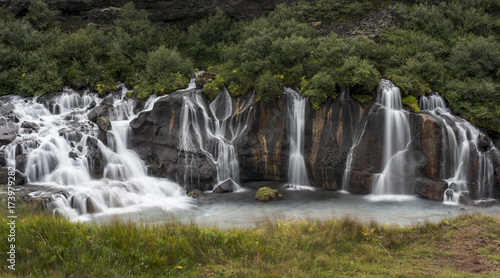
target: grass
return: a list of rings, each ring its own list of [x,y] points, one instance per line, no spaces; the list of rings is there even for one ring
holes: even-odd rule
[[[226,229],[200,227],[194,224],[171,223],[153,226],[119,222],[101,226],[93,224],[72,223],[64,219],[54,217],[30,205],[24,205],[19,210],[16,231],[16,271],[9,270],[4,259],[0,266],[2,276],[9,277],[329,277],[346,276],[403,277],[427,276],[438,277],[462,277],[471,275],[489,277],[500,276],[500,218],[478,214],[463,215],[451,220],[444,220],[440,223],[426,223],[412,227],[402,227],[378,225],[374,223],[365,224],[349,219],[321,221],[270,221],[256,228],[242,229],[238,228]],[[469,268],[462,269],[453,260],[463,255],[465,251],[456,249],[456,239],[473,244],[477,239],[486,243],[474,249],[470,262],[477,260],[486,268],[471,273]],[[7,225],[1,224],[0,229],[2,236],[0,243],[1,250],[8,250]],[[6,210],[2,208],[2,223],[7,223]]]

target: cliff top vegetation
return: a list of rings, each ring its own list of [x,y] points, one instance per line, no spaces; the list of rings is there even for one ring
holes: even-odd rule
[[[297,86],[316,108],[329,99],[337,97],[340,88],[349,86],[355,99],[370,98],[381,77],[389,79],[402,89],[404,99],[415,101],[423,95],[435,90],[442,94],[454,110],[477,124],[500,132],[500,2],[493,0],[411,1],[319,0],[314,1],[300,1],[291,5],[282,4],[265,16],[238,22],[220,10],[183,30],[170,26],[160,27],[150,22],[147,12],[136,9],[132,2],[120,8],[118,17],[107,26],[90,23],[75,29],[67,28],[57,20],[59,11],[49,8],[43,1],[33,1],[24,17],[17,18],[4,8],[0,8],[0,95],[13,93],[25,96],[44,94],[60,90],[65,84],[77,89],[88,87],[101,94],[114,90],[116,81],[126,82],[141,99],[153,94],[168,94],[186,85],[195,67],[206,69],[206,74],[198,84],[211,99],[226,85],[233,97],[255,90],[263,101],[272,101],[279,97],[279,87],[284,86]]]

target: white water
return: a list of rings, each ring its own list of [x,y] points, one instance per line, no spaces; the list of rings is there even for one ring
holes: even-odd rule
[[[303,155],[304,143],[305,117],[305,109],[306,99],[298,92],[290,88],[285,88],[285,93],[290,97],[287,104],[289,113],[288,118],[289,122],[288,127],[288,136],[290,140],[290,156],[288,170],[288,183],[291,185],[290,188],[296,188],[300,190],[311,189],[303,186],[309,186],[309,181]]]
[[[477,183],[477,197],[489,199],[493,197],[494,172],[492,160],[488,154],[490,150],[496,148],[491,142],[488,147],[490,149],[486,151],[480,151],[478,147],[479,137],[484,135],[474,126],[464,119],[451,114],[444,100],[436,93],[428,96],[422,97],[419,104],[421,111],[426,112],[430,114],[441,122],[446,132],[443,131],[443,151],[442,178],[447,181],[450,191],[443,198],[444,202],[450,204],[458,204],[460,195],[470,195],[470,190],[469,185],[472,183]],[[477,157],[477,165],[478,171],[477,175],[471,175],[470,170],[474,162],[474,157]]]
[[[189,165],[184,175],[184,184],[191,184],[194,182],[192,178],[193,171],[198,171],[197,156],[197,152],[200,151],[215,165],[217,173],[216,182],[214,189],[227,180],[233,181],[236,186],[235,190],[242,190],[239,185],[240,179],[240,166],[238,160],[237,150],[235,144],[249,125],[249,117],[239,117],[246,113],[251,113],[252,107],[248,106],[236,111],[235,103],[226,88],[218,93],[218,96],[209,104],[209,111],[205,108],[206,104],[199,91],[193,91],[183,96],[183,106],[181,112],[181,132],[179,135],[179,149],[182,154],[178,157],[183,157],[185,165]]]
[[[407,185],[409,179],[413,179],[407,160],[407,147],[411,140],[408,113],[402,109],[402,105],[400,91],[392,82],[382,79],[379,85],[379,98],[378,102],[384,110],[384,128],[382,165],[384,165],[383,172],[374,176],[373,189],[373,193],[378,195],[389,194],[413,194],[413,188]]]
[[[26,99],[11,96],[9,101],[15,105],[15,110],[20,126],[24,121],[35,123],[40,127],[39,131],[29,132],[21,128],[17,139],[5,147],[8,164],[14,166],[18,155],[27,154],[27,160],[25,173],[29,183],[46,187],[48,191],[57,192],[51,196],[53,200],[50,206],[54,212],[70,219],[86,221],[98,216],[119,214],[125,211],[141,211],[148,207],[156,206],[165,211],[192,207],[191,200],[180,186],[170,181],[146,176],[145,165],[134,152],[128,149],[129,123],[136,116],[133,111],[134,101],[125,97],[127,90],[123,89],[121,94],[113,96],[110,114],[112,129],[107,132],[107,145],[97,139],[98,127],[87,120],[87,108],[93,100],[99,105],[102,100],[95,94],[86,92],[82,95],[67,89],[55,99],[52,111],[38,102],[36,98]],[[95,140],[105,165],[102,179],[94,179],[92,175],[93,165],[87,157],[90,151],[89,140]]]

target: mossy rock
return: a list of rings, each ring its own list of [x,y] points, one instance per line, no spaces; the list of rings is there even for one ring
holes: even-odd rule
[[[268,187],[263,187],[259,189],[256,194],[256,199],[261,202],[266,202],[279,199],[282,199],[283,196],[276,190],[272,189]]]

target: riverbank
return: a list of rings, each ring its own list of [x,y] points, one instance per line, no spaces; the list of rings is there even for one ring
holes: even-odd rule
[[[492,277],[500,274],[500,217],[477,214],[464,214],[452,220],[443,219],[440,223],[423,223],[416,226],[402,227],[362,223],[349,219],[323,221],[291,219],[284,221],[267,221],[254,228],[240,228],[222,229],[215,227],[200,227],[194,224],[184,224],[174,221],[165,224],[148,226],[119,222],[103,225],[76,223],[54,217],[34,207],[24,205],[17,210],[19,217],[16,221],[16,271],[7,269],[7,263],[3,263],[0,267],[7,277],[221,277],[235,276],[240,277],[327,277],[360,275],[398,277],[430,276],[437,277],[464,276],[476,274]],[[0,245],[3,250],[8,250],[9,244],[5,236]],[[4,236],[8,233],[7,225],[1,225],[0,231]],[[2,207],[2,222],[7,222],[5,207]]]

